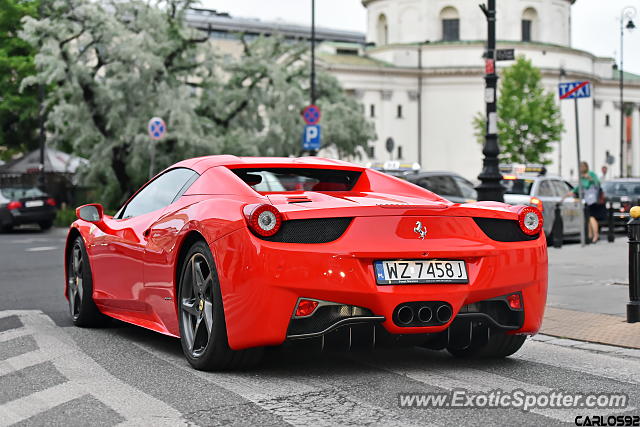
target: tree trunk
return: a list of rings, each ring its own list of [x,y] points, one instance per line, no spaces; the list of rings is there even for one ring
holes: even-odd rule
[[[121,192],[124,197],[128,197],[129,195],[130,179],[127,173],[126,168],[126,156],[128,152],[128,145],[120,145],[113,148],[112,151],[111,166],[118,181]]]

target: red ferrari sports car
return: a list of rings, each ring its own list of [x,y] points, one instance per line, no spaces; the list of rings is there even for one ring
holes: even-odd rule
[[[162,172],[133,195],[113,217],[104,215],[101,205],[91,204],[77,208],[78,219],[70,228],[65,251],[66,279],[65,293],[76,326],[97,326],[110,317],[180,338],[186,359],[197,369],[227,369],[256,363],[264,347],[302,340],[321,347],[342,348],[406,344],[446,350],[456,356],[505,357],[519,350],[527,335],[536,334],[541,324],[547,293],[547,254],[541,214],[536,208],[489,202],[457,205],[413,184],[367,168],[340,161],[317,158],[241,158],[225,155],[184,160]]]

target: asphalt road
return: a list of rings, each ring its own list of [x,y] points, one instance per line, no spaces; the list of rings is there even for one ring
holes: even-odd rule
[[[0,425],[267,425],[514,425],[552,425],[573,422],[578,415],[640,414],[640,355],[614,347],[594,346],[545,337],[529,340],[516,356],[502,361],[463,361],[449,357],[446,353],[414,348],[357,353],[306,353],[298,349],[276,349],[269,351],[263,365],[247,372],[205,373],[192,370],[183,358],[178,340],[119,323],[105,329],[79,329],[71,326],[62,292],[63,276],[62,257],[64,231],[54,230],[45,234],[23,231],[0,235]],[[399,393],[444,393],[452,390],[475,392],[524,390],[533,393],[560,391],[567,393],[623,393],[629,396],[626,409],[540,408],[525,411],[515,408],[400,408]]]

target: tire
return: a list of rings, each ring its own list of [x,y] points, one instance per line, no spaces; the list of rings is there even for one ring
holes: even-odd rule
[[[177,296],[178,302],[178,312],[182,349],[187,360],[194,369],[207,371],[236,369],[245,368],[258,363],[262,355],[262,348],[256,348],[238,351],[232,350],[228,344],[227,331],[219,283],[214,261],[208,245],[202,241],[198,241],[191,246],[186,255],[181,269]]]
[[[42,231],[46,231],[50,229],[53,225],[53,222],[51,221],[43,221],[38,223],[39,226]]]
[[[110,319],[100,312],[96,306],[92,298],[93,287],[92,284],[92,275],[88,257],[83,240],[79,235],[74,241],[69,252],[67,263],[68,268],[67,281],[67,290],[70,312],[74,326],[85,327],[97,327],[104,326]]]
[[[481,346],[472,346],[462,349],[447,347],[447,351],[453,356],[463,358],[505,358],[517,352],[522,346],[526,339],[526,335],[510,335],[500,332],[491,333],[487,343]]]

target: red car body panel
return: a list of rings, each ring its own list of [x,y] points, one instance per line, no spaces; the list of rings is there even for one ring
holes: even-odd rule
[[[450,303],[455,315],[463,305],[522,291],[525,317],[522,327],[513,333],[535,334],[540,328],[547,296],[547,254],[544,232],[535,240],[512,242],[493,241],[475,224],[473,217],[518,220],[518,208],[495,202],[453,204],[420,187],[377,172],[344,162],[317,158],[239,158],[232,156],[211,156],[183,161],[173,166],[190,168],[201,175],[178,200],[161,210],[127,219],[105,218],[101,227],[79,219],[71,227],[68,242],[78,234],[84,239],[92,270],[95,303],[102,312],[115,318],[173,336],[179,336],[177,297],[178,256],[186,237],[193,231],[203,236],[210,246],[216,266],[222,294],[229,346],[236,350],[257,346],[276,345],[283,343],[298,297],[311,298],[364,307],[386,318],[382,326],[392,334],[433,333],[447,329],[452,320],[442,326],[398,327],[391,321],[393,309],[403,302],[438,300]],[[318,244],[269,242],[258,237],[248,230],[242,207],[256,203],[272,203],[281,213],[284,220],[350,216],[354,220],[336,241]],[[307,192],[257,193],[230,170],[232,168],[288,167],[344,169],[363,172],[354,188],[347,192]],[[469,284],[403,285],[382,286],[376,284],[373,261],[386,259],[453,259],[467,261]],[[428,237],[421,241],[413,230],[417,220],[428,227]],[[307,203],[290,203],[290,196],[305,196]]]

